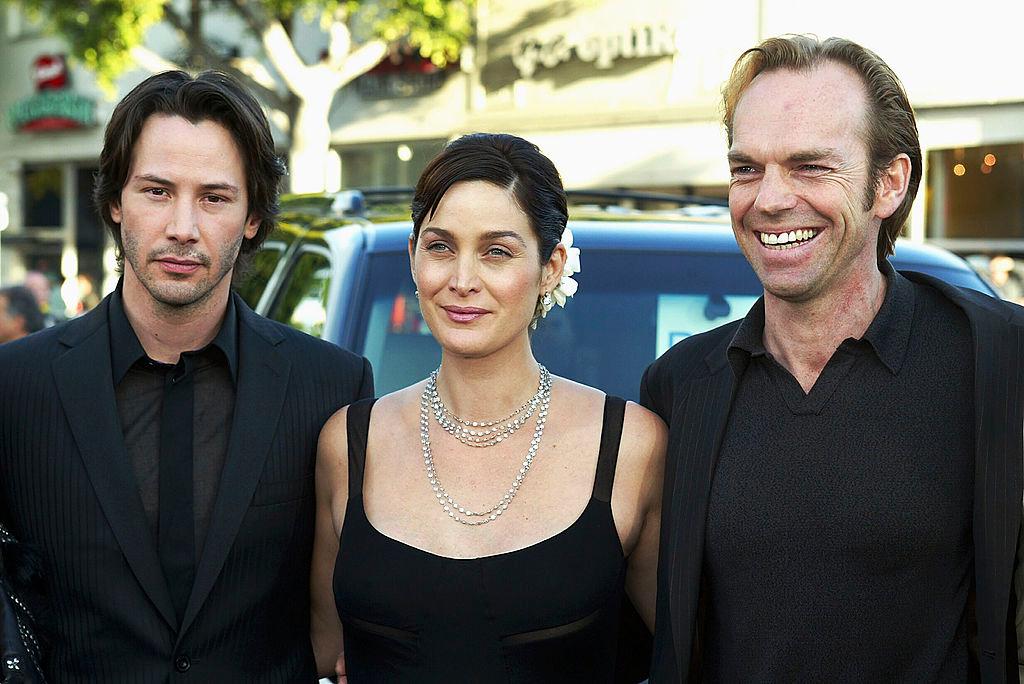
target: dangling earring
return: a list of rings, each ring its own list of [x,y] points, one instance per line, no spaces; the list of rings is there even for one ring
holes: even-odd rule
[[[550,310],[553,306],[553,301],[552,296],[550,292],[545,292],[542,298],[541,303],[545,310]]]

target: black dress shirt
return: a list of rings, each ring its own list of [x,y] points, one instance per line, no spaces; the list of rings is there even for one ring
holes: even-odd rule
[[[886,265],[887,291],[881,308],[862,338],[843,340],[808,393],[763,347],[764,302],[755,305],[736,332],[728,354],[739,381],[714,474],[708,508],[704,562],[708,612],[703,674],[710,681],[966,681],[970,670],[966,618],[973,569],[972,522],[974,479],[973,347],[969,323],[957,306],[930,287],[910,282]]]
[[[158,536],[159,494],[160,420],[165,381],[168,374],[192,373],[194,386],[193,443],[193,508],[195,519],[195,555],[198,562],[210,521],[229,442],[235,399],[238,361],[237,344],[237,315],[231,297],[221,328],[213,341],[202,349],[184,353],[177,364],[164,364],[150,359],[146,354],[124,311],[120,286],[110,300],[110,323],[111,357],[116,400],[127,452],[134,472],[149,525],[155,540]]]

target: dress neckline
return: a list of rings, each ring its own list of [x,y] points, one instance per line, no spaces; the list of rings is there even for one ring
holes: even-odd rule
[[[371,413],[376,399],[366,399],[349,406],[347,417],[349,488],[345,522],[339,535],[339,553],[342,545],[345,527],[356,514],[369,531],[389,543],[412,553],[440,560],[460,562],[484,561],[531,551],[545,546],[575,530],[594,510],[603,509],[610,524],[603,526],[609,529],[619,557],[624,559],[625,555],[611,509],[611,494],[625,408],[625,400],[605,394],[599,449],[594,482],[585,507],[567,527],[543,539],[523,547],[486,555],[469,557],[456,557],[440,555],[389,536],[377,529],[369,520],[363,504],[362,488]]]
[[[438,560],[465,563],[476,561],[486,561],[521,553],[533,551],[556,541],[575,530],[599,502],[592,495],[583,510],[568,526],[552,535],[526,546],[486,555],[470,557],[456,557],[441,555],[408,543],[387,535],[376,528],[367,518],[361,495],[357,497],[351,496],[349,500],[349,509],[346,515],[346,522],[352,512],[351,506],[358,501],[358,515],[362,523],[375,535],[389,543],[415,554],[423,555]],[[625,557],[617,530],[613,524],[611,530],[616,547],[621,557]],[[339,538],[339,549],[343,539],[344,527]]]

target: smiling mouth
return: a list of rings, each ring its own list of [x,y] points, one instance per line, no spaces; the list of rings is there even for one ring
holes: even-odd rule
[[[793,231],[773,233],[755,231],[762,245],[769,249],[778,250],[786,250],[807,243],[819,234],[820,230],[812,229],[799,229]]]

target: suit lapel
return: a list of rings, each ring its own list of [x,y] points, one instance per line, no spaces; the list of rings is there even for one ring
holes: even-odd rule
[[[678,672],[683,678],[690,671],[697,628],[707,511],[714,470],[727,423],[736,385],[735,376],[727,362],[726,351],[730,339],[726,338],[706,360],[711,372],[695,378],[689,383],[683,401],[672,410],[682,426],[678,431],[674,430],[676,444],[669,447],[670,451],[680,455],[675,465],[673,498],[669,520],[678,521],[678,527],[670,532],[666,557],[672,631],[678,646],[676,650]]]
[[[148,527],[138,488],[124,444],[113,387],[107,315],[107,301],[91,314],[70,324],[62,340],[71,348],[52,362],[55,383],[69,424],[94,490],[112,531],[132,571],[153,603],[170,626],[176,627],[177,621],[160,564],[154,540]]]
[[[290,362],[276,347],[284,337],[260,319],[236,296],[235,301],[239,317],[238,344],[238,382],[228,450],[218,489],[218,493],[193,588],[183,619],[179,640],[194,619],[213,586],[234,542],[262,472],[277,426],[284,402],[290,371]]]

